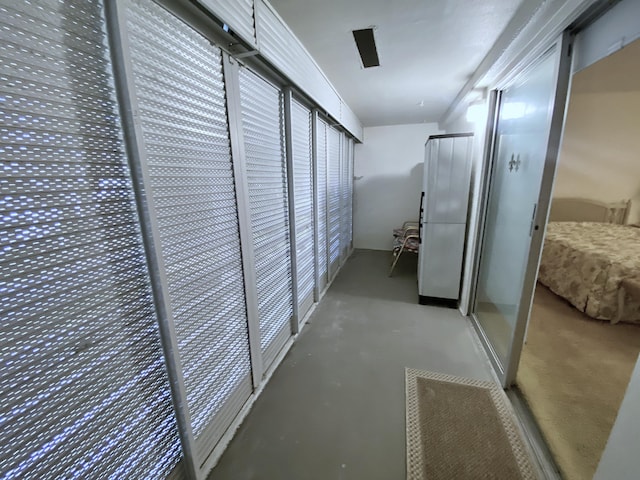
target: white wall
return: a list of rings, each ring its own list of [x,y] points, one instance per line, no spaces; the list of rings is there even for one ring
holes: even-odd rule
[[[436,123],[417,124],[364,128],[364,143],[356,145],[354,163],[354,248],[381,250],[392,250],[392,229],[401,226],[405,220],[418,220],[419,203],[422,186],[424,155],[424,145],[429,135],[441,133]]]
[[[640,464],[640,357],[637,362],[606,446],[595,474],[594,480],[623,480],[639,478]]]
[[[574,75],[554,191],[554,197],[581,197],[608,202],[615,202],[628,199],[632,200],[630,223],[640,222],[640,81],[640,39],[630,45],[582,70]]]

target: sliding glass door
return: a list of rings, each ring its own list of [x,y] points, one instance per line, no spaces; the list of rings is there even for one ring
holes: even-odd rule
[[[504,385],[509,386],[514,379],[532,299],[556,162],[565,104],[569,74],[568,41],[564,37],[500,91],[492,161],[491,174],[480,255],[474,306],[474,319]]]

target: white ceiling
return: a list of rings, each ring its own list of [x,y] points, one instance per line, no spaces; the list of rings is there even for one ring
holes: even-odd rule
[[[439,121],[465,83],[492,46],[523,0],[275,0],[269,0],[318,63],[345,101],[354,111],[365,126],[404,124]],[[362,67],[351,30],[373,27],[381,66],[367,69]]]

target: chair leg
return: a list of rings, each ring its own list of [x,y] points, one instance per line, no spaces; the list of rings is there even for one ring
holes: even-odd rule
[[[392,275],[392,273],[397,263],[400,256],[401,250],[396,254],[394,255],[395,257],[390,268],[390,270],[388,276],[391,277]]]
[[[388,273],[389,278],[390,277],[396,264],[397,260],[398,251],[394,250],[393,249],[392,254],[393,258],[391,264],[390,269]]]
[[[394,260],[391,266],[388,276],[391,277],[394,269],[400,257],[400,256],[404,250],[405,246],[407,242],[407,239],[405,239]]]

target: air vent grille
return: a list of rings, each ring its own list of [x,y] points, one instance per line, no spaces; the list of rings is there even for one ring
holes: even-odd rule
[[[367,68],[380,66],[378,54],[374,37],[373,28],[355,30],[352,32],[364,67]]]

